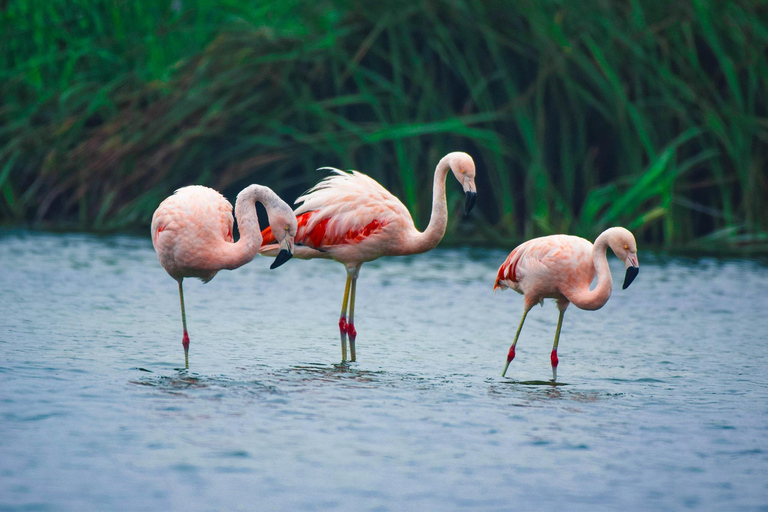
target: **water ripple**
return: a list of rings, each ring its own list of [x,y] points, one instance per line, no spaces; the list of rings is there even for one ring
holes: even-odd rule
[[[687,507],[714,510],[759,510],[765,503],[766,450],[768,345],[758,337],[768,329],[764,308],[768,277],[765,264],[752,261],[684,258],[643,252],[643,272],[627,291],[618,289],[621,261],[611,263],[618,285],[606,307],[594,312],[568,309],[559,346],[561,381],[553,386],[548,359],[558,314],[552,303],[530,311],[508,379],[498,377],[523,308],[519,294],[492,292],[493,276],[508,252],[478,248],[436,250],[423,255],[377,261],[362,267],[357,294],[358,363],[341,364],[337,324],[345,273],[340,265],[326,261],[292,261],[273,272],[263,257],[235,272],[221,272],[209,284],[185,280],[185,296],[191,341],[189,371],[184,370],[177,286],[159,266],[148,237],[59,235],[18,231],[0,233],[0,510],[241,510],[506,510],[675,510]]]

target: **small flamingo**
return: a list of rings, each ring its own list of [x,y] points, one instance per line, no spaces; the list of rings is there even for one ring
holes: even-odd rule
[[[494,288],[510,288],[524,295],[524,312],[508,355],[502,376],[506,374],[509,365],[515,356],[515,347],[528,312],[536,304],[547,298],[555,298],[560,312],[551,357],[553,383],[556,379],[558,362],[557,349],[564,314],[570,302],[583,310],[598,310],[609,300],[612,289],[612,279],[606,255],[609,246],[618,258],[625,262],[626,271],[623,290],[630,285],[639,272],[636,242],[631,232],[621,227],[613,227],[605,231],[592,243],[580,237],[564,235],[552,235],[529,240],[513,250],[499,269]],[[597,286],[592,290],[588,289],[596,273],[598,277]]]
[[[377,182],[366,175],[355,171],[349,173],[330,168],[334,174],[322,180],[295,202],[300,205],[294,212],[298,220],[295,254],[299,259],[330,258],[344,264],[347,271],[347,278],[339,322],[342,360],[347,361],[346,339],[348,334],[351,360],[356,361],[355,341],[357,333],[354,324],[354,314],[356,283],[362,264],[380,257],[423,253],[434,248],[442,238],[447,226],[446,177],[450,169],[461,184],[466,195],[465,215],[469,213],[476,200],[475,167],[472,157],[462,152],[452,152],[439,161],[434,174],[432,211],[429,225],[423,233],[418,231],[410,214],[402,202]],[[264,244],[274,244],[274,238],[269,228],[264,231]],[[261,252],[266,255],[275,255],[276,245],[265,245]],[[347,321],[347,307],[350,315]]]
[[[262,239],[255,206],[257,200],[264,205],[280,248],[279,254],[270,268],[276,268],[292,257],[293,241],[297,228],[297,223],[290,206],[281,199],[269,188],[261,185],[251,185],[238,193],[235,210],[240,236],[235,244],[232,233],[233,226],[232,205],[218,191],[202,186],[189,186],[181,188],[162,202],[154,213],[151,226],[153,246],[162,265],[171,277],[178,281],[183,327],[183,344],[185,356],[185,368],[189,368],[188,361],[189,338],[187,330],[182,283],[184,277],[200,278],[205,284],[212,279],[220,269],[233,270],[251,261],[259,251]]]

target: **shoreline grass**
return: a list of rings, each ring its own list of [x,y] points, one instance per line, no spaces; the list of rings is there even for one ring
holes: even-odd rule
[[[429,219],[433,167],[445,152],[464,149],[477,160],[480,201],[470,223],[460,223],[460,191],[449,187],[449,241],[471,240],[498,245],[555,232],[566,232],[591,238],[610,225],[621,224],[633,230],[641,242],[663,247],[768,247],[768,172],[768,97],[768,6],[744,1],[722,3],[700,0],[670,5],[655,1],[517,2],[466,0],[379,4],[371,2],[269,2],[258,7],[231,1],[74,2],[20,0],[6,5],[0,17],[4,35],[0,52],[0,223],[38,226],[64,224],[86,230],[109,231],[146,226],[157,204],[176,188],[193,183],[209,185],[232,197],[249,182],[266,183],[290,202],[323,175],[314,170],[325,165],[366,171],[403,200],[421,229]]]

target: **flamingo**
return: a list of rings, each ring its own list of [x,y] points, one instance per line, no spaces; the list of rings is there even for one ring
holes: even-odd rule
[[[552,382],[556,382],[558,361],[557,351],[564,313],[570,303],[583,310],[599,310],[609,299],[612,289],[612,279],[606,253],[609,246],[619,259],[625,262],[626,273],[622,289],[627,289],[639,272],[636,242],[631,232],[621,227],[612,227],[600,234],[594,244],[580,237],[565,235],[553,235],[533,239],[523,243],[513,250],[498,270],[494,290],[510,288],[524,295],[524,312],[509,352],[502,376],[505,376],[510,363],[515,358],[515,347],[528,312],[536,303],[542,303],[545,298],[555,298],[560,312],[551,357],[553,377]],[[590,285],[596,274],[598,278],[596,287],[590,291]]]
[[[235,244],[232,233],[233,226],[232,205],[218,191],[202,186],[189,186],[181,188],[161,203],[153,215],[151,227],[152,241],[160,263],[172,278],[178,281],[183,328],[183,344],[185,356],[185,368],[189,368],[188,359],[189,341],[186,320],[182,282],[185,277],[199,278],[206,284],[222,269],[233,270],[251,261],[259,251],[262,239],[255,204],[258,200],[264,205],[280,249],[278,255],[270,268],[276,268],[291,258],[297,223],[290,206],[277,196],[270,188],[255,184],[247,187],[238,194],[235,209],[240,237]]]
[[[347,360],[346,340],[349,335],[350,361],[356,361],[355,341],[357,334],[354,323],[356,283],[362,264],[386,256],[406,255],[423,253],[436,247],[444,235],[447,223],[446,176],[450,170],[462,186],[466,196],[465,215],[469,213],[476,200],[475,167],[472,157],[462,152],[452,152],[443,157],[438,163],[434,174],[432,211],[429,225],[423,233],[418,231],[408,210],[402,202],[372,178],[357,171],[346,172],[326,166],[333,174],[325,178],[295,201],[300,205],[294,212],[298,220],[295,254],[299,259],[330,258],[345,265],[347,276],[339,322],[342,362]],[[263,233],[265,245],[260,252],[265,255],[274,255],[276,248],[272,231],[268,227]]]

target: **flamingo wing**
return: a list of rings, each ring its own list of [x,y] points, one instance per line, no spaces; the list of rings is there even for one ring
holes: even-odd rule
[[[522,293],[526,291],[521,287],[528,281],[539,281],[547,287],[552,287],[556,286],[579,266],[589,262],[589,256],[591,252],[591,243],[578,237],[563,235],[551,235],[530,240],[520,245],[512,251],[498,271],[494,288],[511,288]]]
[[[366,175],[356,171],[348,172],[332,169],[333,174],[325,178],[306,193],[297,199],[296,203],[300,205],[295,211],[299,225],[294,243],[321,250],[336,246],[357,244],[377,237],[385,232],[387,226],[392,224],[413,223],[409,212],[402,202],[374,180]],[[272,244],[276,241],[269,228],[263,231],[263,245]]]
[[[511,288],[519,291],[518,286],[518,279],[517,268],[520,261],[523,256],[527,251],[531,241],[524,243],[513,249],[504,262],[499,268],[497,274],[494,286],[494,290]]]

